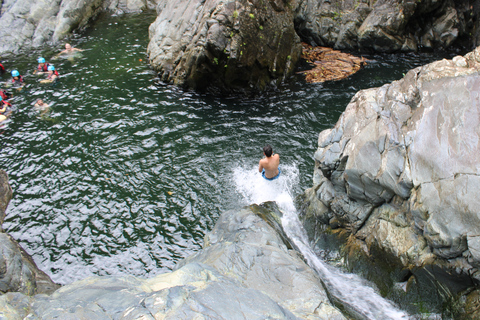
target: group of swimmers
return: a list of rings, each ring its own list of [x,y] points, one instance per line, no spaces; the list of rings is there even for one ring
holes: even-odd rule
[[[55,83],[59,77],[59,73],[53,65],[47,62],[42,56],[37,59],[38,64],[37,69],[32,73],[39,75],[43,74],[47,76],[43,79],[39,80],[40,83]],[[6,120],[11,112],[10,107],[11,107],[11,103],[7,101],[11,95],[4,89],[0,89],[0,122]],[[17,69],[13,69],[11,73],[12,78],[10,82],[7,82],[7,86],[16,88],[17,90],[21,90],[25,84],[23,77]],[[37,111],[42,115],[49,111],[49,105],[41,99],[38,98],[34,106]],[[55,58],[63,54],[69,54],[78,51],[84,51],[81,49],[75,48],[67,43],[64,50],[63,50],[54,57]],[[6,68],[0,63],[0,73],[4,73]]]
[[[270,145],[266,145],[263,149],[264,158],[259,161],[259,171],[266,180],[274,180],[278,178],[281,172],[279,166],[280,158],[278,154],[274,154]],[[58,80],[59,74],[55,67],[47,62],[42,56],[37,59],[38,64],[37,69],[32,73],[37,74],[45,74],[48,76],[44,79],[40,80],[40,83],[52,83]],[[12,105],[7,101],[10,96],[4,89],[0,89],[0,122],[8,118],[8,108]],[[11,71],[12,78],[11,81],[11,85],[20,89],[24,86],[24,79],[17,69]],[[49,105],[41,99],[37,99],[34,108],[42,115],[49,111]],[[63,50],[54,57],[57,57],[63,54],[68,54],[84,50],[72,47],[68,42],[65,46],[65,50]],[[0,73],[4,73],[5,69],[0,62]]]

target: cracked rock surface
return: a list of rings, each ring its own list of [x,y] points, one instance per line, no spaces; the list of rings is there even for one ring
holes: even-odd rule
[[[210,319],[321,319],[342,320],[346,319],[338,309],[331,304],[318,276],[273,228],[260,215],[271,215],[273,211],[254,205],[223,213],[218,220],[214,229],[206,236],[204,248],[192,256],[179,263],[174,271],[161,274],[153,278],[143,279],[130,276],[114,276],[92,277],[66,285],[49,295],[37,295],[30,297],[20,293],[8,293],[0,296],[0,317],[6,319]]]
[[[409,71],[403,79],[380,87],[360,91],[354,96],[334,128],[320,132],[315,158],[314,181],[312,188],[306,191],[303,198],[307,209],[303,212],[334,228],[345,228],[369,246],[374,244],[398,258],[404,266],[423,266],[427,264],[441,264],[443,268],[480,279],[477,269],[480,264],[480,128],[480,47],[466,55],[439,61]]]
[[[109,11],[118,13],[139,12],[148,8],[153,9],[156,4],[155,0],[6,0],[0,2],[1,13],[0,18],[0,35],[2,39],[0,43],[0,55],[16,54],[24,50],[29,50],[46,45],[53,45],[67,36],[73,31],[86,27],[91,20],[95,18],[102,12]]]

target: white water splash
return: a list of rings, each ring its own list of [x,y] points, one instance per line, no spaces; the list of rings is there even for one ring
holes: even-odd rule
[[[286,208],[290,211],[295,210],[290,192],[293,186],[298,184],[299,169],[295,166],[289,166],[281,165],[281,173],[278,179],[270,181],[263,178],[256,168],[254,169],[234,168],[234,177],[237,190],[243,197],[247,205],[254,203],[259,204],[268,201],[275,201],[282,208]]]
[[[346,274],[323,261],[315,254],[309,242],[306,234],[298,218],[291,192],[298,183],[299,172],[296,166],[281,166],[282,173],[278,179],[271,181],[265,180],[256,169],[235,168],[234,174],[237,191],[242,195],[245,200],[246,204],[259,203],[267,201],[275,201],[283,213],[282,224],[286,233],[299,249],[310,266],[315,269],[327,288],[330,294],[342,303],[350,312],[363,319],[389,319],[396,320],[409,318],[407,313],[399,309],[392,303],[379,295],[367,281],[354,274]]]

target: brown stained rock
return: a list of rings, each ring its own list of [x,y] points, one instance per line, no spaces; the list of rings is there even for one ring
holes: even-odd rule
[[[314,47],[305,43],[302,43],[303,47],[302,52],[302,58],[307,60],[313,67],[313,69],[299,72],[305,74],[306,81],[310,83],[316,83],[335,80],[341,80],[357,72],[360,68],[366,64],[367,60],[362,57],[358,57],[336,50],[326,47]]]

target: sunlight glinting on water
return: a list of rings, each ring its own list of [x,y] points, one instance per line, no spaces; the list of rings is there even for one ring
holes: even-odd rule
[[[147,63],[148,26],[156,18],[153,13],[102,18],[85,32],[70,39],[72,44],[86,50],[73,57],[50,59],[62,48],[48,48],[1,61],[7,70],[18,69],[25,76],[26,86],[20,91],[10,88],[13,113],[10,119],[0,125],[1,162],[14,192],[3,227],[31,254],[37,265],[58,283],[65,284],[93,275],[115,275],[124,274],[147,277],[171,270],[177,262],[200,249],[205,235],[212,228],[221,212],[254,202],[264,202],[269,196],[263,193],[265,184],[257,170],[263,146],[268,143],[280,154],[283,173],[278,182],[282,191],[274,200],[283,205],[289,204],[291,198],[311,186],[315,152],[319,132],[333,126],[353,95],[360,89],[379,86],[399,78],[410,68],[434,60],[433,56],[371,57],[368,65],[357,74],[346,80],[316,85],[306,84],[297,74],[285,86],[264,93],[256,98],[218,97],[190,92],[160,82]],[[37,56],[44,56],[60,73],[60,81],[54,85],[45,85],[38,82],[41,77],[33,74]],[[50,112],[42,117],[32,107],[38,97],[50,104]],[[9,82],[10,74],[3,74],[0,80]],[[245,182],[236,183],[239,171]],[[254,186],[247,198],[242,195],[251,188],[252,181]]]

